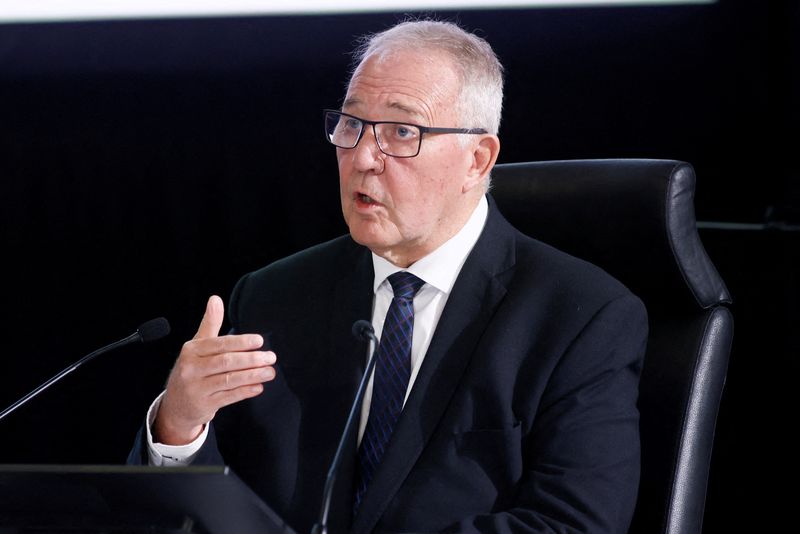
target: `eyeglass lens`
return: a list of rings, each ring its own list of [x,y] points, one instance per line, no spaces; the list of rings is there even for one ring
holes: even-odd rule
[[[417,126],[402,123],[386,122],[381,122],[373,125],[375,137],[380,149],[388,155],[402,157],[414,156],[419,152],[421,133]],[[361,120],[343,114],[328,112],[326,116],[326,130],[330,143],[342,148],[354,148],[359,141],[364,129],[368,124]]]

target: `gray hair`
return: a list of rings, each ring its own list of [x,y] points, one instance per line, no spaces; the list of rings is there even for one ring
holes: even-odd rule
[[[364,36],[353,53],[354,67],[350,77],[366,59],[374,55],[385,55],[399,50],[422,51],[440,51],[449,55],[462,84],[456,110],[463,124],[457,126],[472,128],[483,128],[496,135],[500,128],[503,94],[503,67],[487,41],[451,22],[426,19],[422,20],[407,20],[379,33]]]

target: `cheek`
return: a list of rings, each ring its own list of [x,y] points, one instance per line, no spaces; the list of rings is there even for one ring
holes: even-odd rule
[[[392,215],[393,222],[405,233],[413,233],[417,230],[429,228],[440,218],[440,210],[442,197],[439,185],[431,184],[422,185],[413,191],[401,191],[398,196],[393,196],[393,203],[394,207]]]
[[[337,167],[339,172],[340,180],[341,181],[343,181],[343,179],[346,175],[345,171],[347,167],[346,161],[341,157],[337,157]]]
[[[342,149],[337,148],[336,151],[337,163],[340,174],[340,176],[344,176],[346,173],[344,172],[352,169],[352,151],[349,151]]]
[[[341,158],[339,158],[338,163],[338,167],[340,190],[341,194],[345,195],[349,185],[350,181],[350,175],[347,163]]]

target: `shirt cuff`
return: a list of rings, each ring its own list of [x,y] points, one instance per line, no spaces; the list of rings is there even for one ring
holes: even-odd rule
[[[154,422],[164,394],[166,392],[162,392],[154,401],[151,405],[147,413],[146,422],[146,435],[147,439],[149,464],[156,466],[185,466],[190,464],[204,443],[208,435],[209,423],[205,424],[201,434],[193,441],[184,445],[175,446],[155,442],[152,434],[151,427]]]

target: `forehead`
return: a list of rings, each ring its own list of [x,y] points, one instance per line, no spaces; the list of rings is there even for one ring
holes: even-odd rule
[[[369,56],[356,69],[351,79],[343,106],[343,110],[366,117],[374,120],[373,114],[381,114],[377,119],[396,118],[428,123],[451,115],[460,86],[452,60],[442,52],[394,51],[390,53]]]

